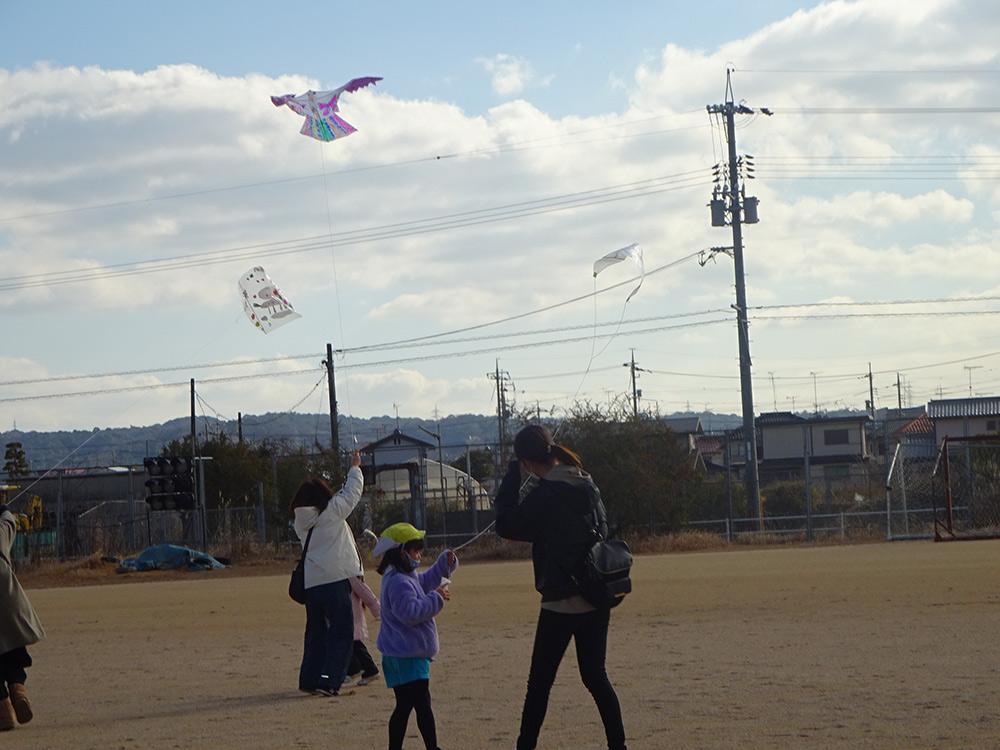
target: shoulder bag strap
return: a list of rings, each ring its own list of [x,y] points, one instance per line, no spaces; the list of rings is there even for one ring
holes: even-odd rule
[[[302,553],[300,557],[300,562],[304,562],[306,554],[308,549],[312,534],[315,528],[315,525],[309,529]]]

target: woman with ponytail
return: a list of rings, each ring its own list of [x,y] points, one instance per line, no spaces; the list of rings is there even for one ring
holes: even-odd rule
[[[569,573],[593,543],[593,519],[596,512],[601,534],[607,534],[606,512],[598,489],[574,452],[554,442],[546,429],[536,424],[520,430],[514,441],[515,456],[499,488],[496,500],[496,531],[503,538],[531,542],[535,585],[541,596],[541,608],[536,631],[517,750],[535,750],[556,673],[570,640],[574,639],[581,679],[594,698],[604,726],[609,750],[627,750],[619,700],[606,672],[605,663],[610,610],[597,610],[582,598]],[[522,471],[537,478],[537,484],[521,499]]]

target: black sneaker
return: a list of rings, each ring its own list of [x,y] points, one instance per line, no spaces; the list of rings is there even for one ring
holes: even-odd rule
[[[329,697],[337,695],[337,691],[327,687],[318,687],[314,688],[299,688],[300,691],[310,695]]]

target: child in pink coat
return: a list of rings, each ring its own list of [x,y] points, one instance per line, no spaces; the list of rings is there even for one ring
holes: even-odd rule
[[[378,678],[379,672],[364,642],[369,635],[364,609],[368,609],[376,620],[380,620],[380,604],[379,600],[364,582],[362,577],[351,577],[350,581],[354,623],[354,636],[353,651],[347,674],[349,682],[360,672],[360,678],[356,684],[363,686],[372,682]]]

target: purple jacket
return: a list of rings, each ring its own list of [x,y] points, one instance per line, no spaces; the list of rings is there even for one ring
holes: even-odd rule
[[[443,609],[445,602],[441,595],[435,591],[441,584],[443,577],[448,577],[458,565],[457,559],[454,567],[448,565],[446,552],[442,552],[434,564],[425,572],[402,573],[392,566],[387,569],[382,580],[380,595],[381,609],[381,624],[377,641],[377,649],[384,655],[399,657],[433,658],[440,650],[434,616]]]

